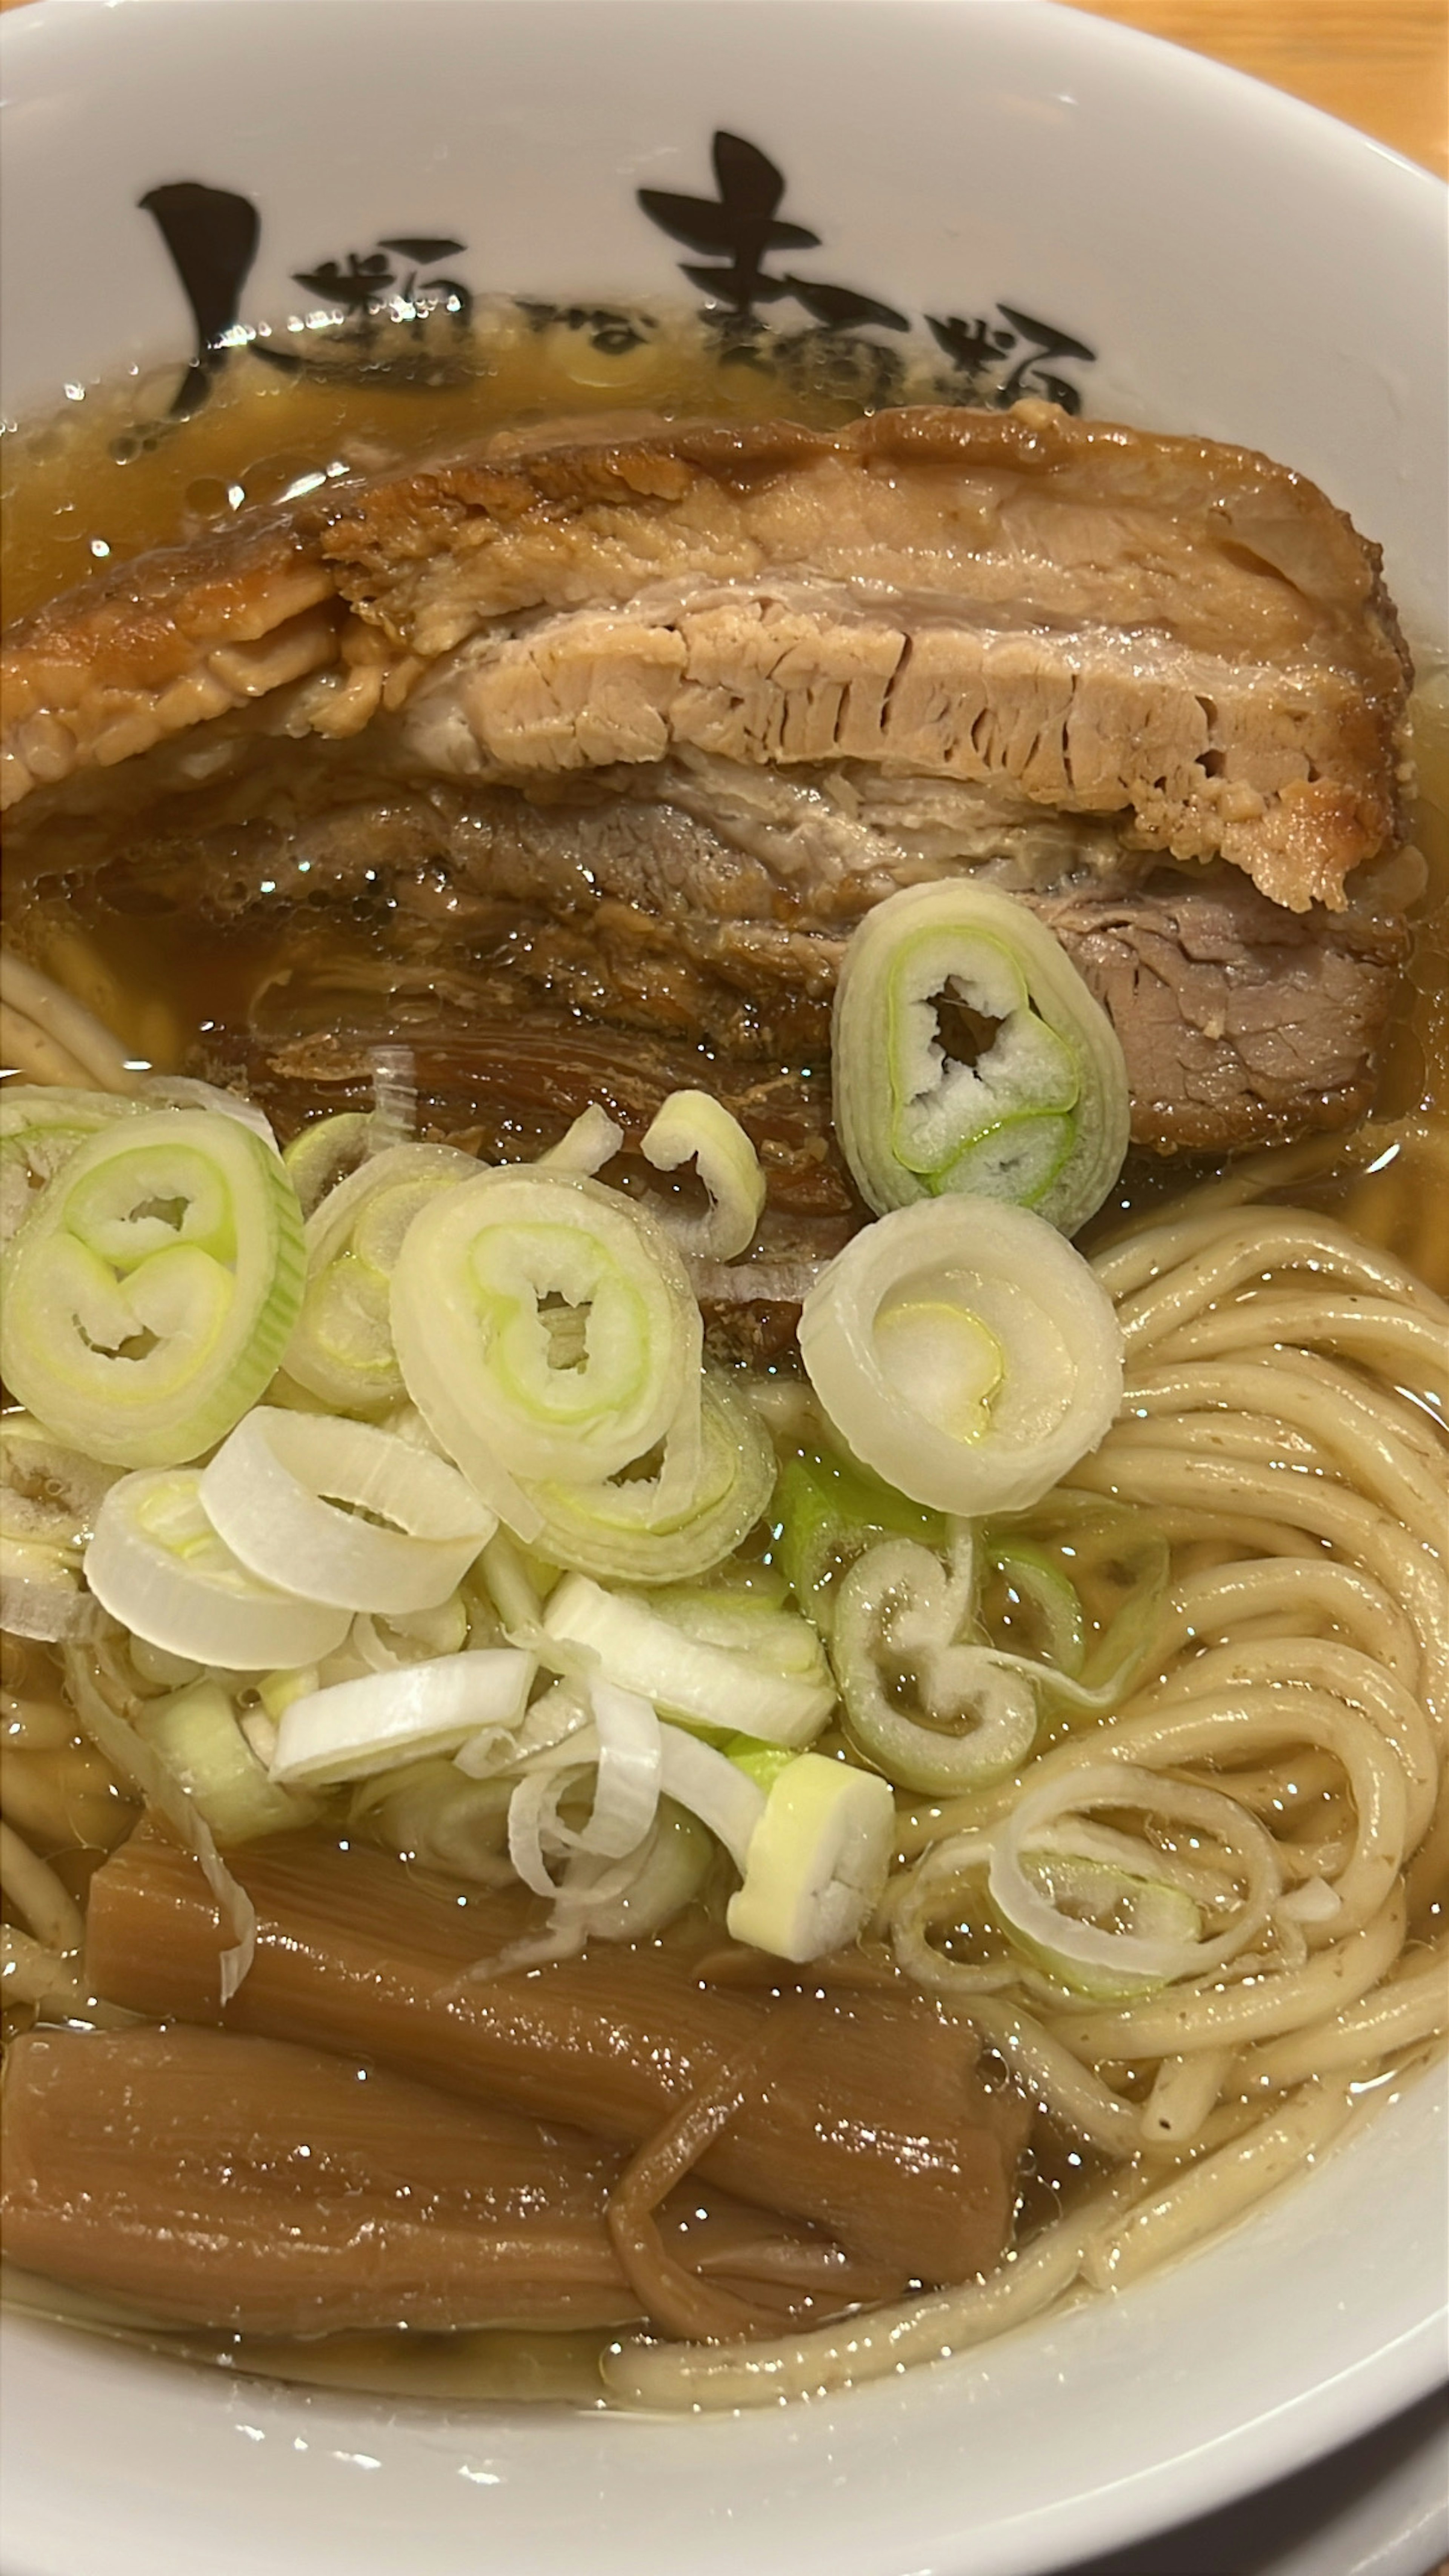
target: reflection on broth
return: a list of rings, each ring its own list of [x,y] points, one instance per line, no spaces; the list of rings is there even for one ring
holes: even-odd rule
[[[587,915],[466,881],[459,853],[517,788],[429,786],[453,840],[379,873],[302,835],[259,877],[248,781],[325,832],[334,795],[394,821],[402,799],[381,755],[238,716],[240,801],[163,806],[172,748],[42,789],[18,825],[9,1027],[29,1032],[6,1083],[112,1095],[82,1155],[160,1100],[204,1125],[221,1114],[151,1075],[250,1092],[289,1149],[312,1277],[257,1394],[171,1456],[7,1426],[4,1526],[4,1995],[13,2305],[237,2369],[420,2396],[681,2406],[772,2402],[987,2338],[1085,2285],[1117,2288],[1228,2222],[1424,2063],[1443,2024],[1449,1608],[1444,1579],[1444,1308],[1449,1278],[1449,720],[1437,680],[1412,707],[1425,888],[1367,1116],[1237,1152],[1136,1126],[1137,1144],[1079,1238],[1127,1383],[1113,1428],[1027,1498],[963,1504],[888,1468],[801,1373],[794,1326],[879,1198],[839,1147],[829,1085],[829,974],[735,976],[727,1026],[706,965],[618,971],[617,900]],[[612,350],[513,313],[484,317],[473,370],[428,387],[233,370],[194,418],[134,433],[163,395],[134,382],[3,439],[7,609],[25,616],[88,573],[512,425],[629,408],[831,428],[859,408],[839,386],[718,364],[695,323]],[[180,1647],[85,1594],[90,1537],[126,1482],[205,1459],[263,1420],[354,1424],[464,1473],[506,1525],[427,1602],[374,1610],[342,1593],[333,1644],[249,1664]],[[445,1146],[494,1164],[572,1155],[536,1223],[591,1242],[526,1287],[529,1386],[593,1388],[609,1260],[586,1229],[621,1223],[680,1291],[694,1337],[686,1394],[598,1467],[446,1435],[448,1207],[478,1180]],[[524,1652],[544,1660],[509,1713],[387,1756],[287,1768],[301,1713],[343,1689]],[[838,1899],[791,1948],[778,1889],[743,1915],[773,1799],[798,1761],[895,1797],[869,1890],[824,1860],[788,1920]],[[528,783],[529,850],[569,848],[593,890],[624,764],[599,762],[599,784]],[[954,966],[922,1083],[965,1093],[1009,1013]],[[735,1114],[733,1165],[650,1152],[661,1103],[701,1090]],[[334,1217],[388,1155],[424,1150],[407,1204],[373,1205],[376,1273]],[[62,1154],[15,1126],[4,1221],[32,1240]],[[308,1504],[370,1537],[417,1531],[320,1457]],[[123,2225],[83,2219],[90,2126],[128,2139]],[[997,1398],[906,1299],[942,1412]],[[902,789],[861,762],[811,770],[818,806],[874,815]],[[846,918],[949,876],[933,807],[896,889],[877,877]],[[377,2259],[363,2288],[300,2162],[343,2192]],[[255,1803],[240,1826],[196,1749],[204,1719]],[[598,1822],[648,1757],[656,1770],[640,1834]],[[1022,847],[1011,894],[1039,898],[1044,866],[1008,799],[992,809]],[[185,820],[204,820],[213,900],[197,902]],[[1110,886],[1098,822],[1076,819],[1071,849]],[[164,1178],[123,1222],[155,1226],[185,1192]],[[749,1712],[763,1674],[790,1712],[775,1730]],[[49,1384],[15,1327],[16,1389]],[[762,801],[738,848],[782,846]],[[192,2264],[177,2212],[229,2262]],[[1035,989],[1031,1041],[1067,1044]],[[659,1505],[692,1403],[691,1458]],[[406,1238],[434,1247],[411,1291]],[[755,1209],[726,1245],[732,1188]]]

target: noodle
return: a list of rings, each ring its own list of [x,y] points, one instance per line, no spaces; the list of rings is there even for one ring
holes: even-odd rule
[[[1348,2087],[1310,2082],[1280,2110],[1236,2140],[1197,2163],[1116,2220],[1092,2230],[1082,2261],[1082,2275],[1093,2288],[1124,2287],[1160,2262],[1215,2231],[1314,2158],[1344,2127],[1352,2106]]]
[[[43,1862],[8,1822],[0,1821],[0,1890],[27,1920],[36,1939],[58,1953],[77,1954],[84,1945],[85,1931],[83,1916],[56,1873]]]
[[[480,1965],[461,1906],[368,1842],[370,1801],[360,1798],[309,1881],[303,1839],[229,1857],[137,1722],[166,1690],[111,1622],[55,1658],[28,1646],[6,1664],[1,1862],[0,1999],[19,2017],[125,2031],[133,2014],[86,1989],[86,1915],[51,1858],[110,1850],[143,1803],[200,1861],[142,1837],[108,1866],[91,1911],[92,1971],[119,1921],[177,2029],[220,2015],[253,2051],[304,2037],[326,2070],[341,2052],[424,2075],[443,2093],[610,2139],[613,2177],[586,2251],[608,2294],[591,2315],[649,2321],[608,2347],[602,2381],[616,2403],[667,2409],[777,2405],[973,2348],[1088,2290],[1118,2289],[1215,2232],[1324,2152],[1373,2093],[1449,2027],[1449,1588],[1445,1545],[1449,1308],[1397,1258],[1314,1208],[1262,1203],[1395,1163],[1389,1210],[1405,1241],[1428,1225],[1413,1169],[1445,1167],[1438,1128],[1406,1119],[1247,1161],[1096,1252],[1095,1276],[1116,1309],[1128,1370],[1116,1423],[1043,1504],[990,1532],[1078,1589],[1094,1634],[1071,1669],[1033,1663],[1018,1627],[988,1647],[1034,1673],[1037,1740],[1014,1776],[935,1802],[898,1792],[895,1863],[861,1947],[808,1963],[815,1997],[790,1996],[778,1961],[722,1945],[716,1889],[689,1882],[707,1933],[696,1953],[646,1955],[660,1987],[635,2041],[588,2022],[601,1942],[503,1940]],[[1033,2104],[1077,2181],[1046,2180],[1056,2211],[980,2277],[861,2311],[931,2273],[883,2180],[875,2228],[828,2235],[844,2185],[819,2183],[811,2159],[881,2147],[881,2094],[923,2172],[930,2140],[910,2094],[940,2044],[939,2089],[956,2115],[977,2041],[990,2053],[972,2108],[978,2132],[996,2120],[1007,2182]],[[1135,1942],[1140,1890],[1197,1924],[1184,1971],[1100,1976],[1013,1925],[991,1871],[1020,1809],[1047,1793],[1116,1930]],[[0,1047],[29,1082],[131,1094],[139,1067],[88,1004],[9,949],[0,952]],[[721,2172],[771,2217],[753,2241],[685,2262],[668,2195]],[[541,1637],[547,1574],[501,1529],[473,1572],[492,1598],[489,1635]],[[697,1265],[694,1286],[718,1305],[799,1301],[825,1262],[762,1259]],[[598,1744],[546,1747],[524,1793],[565,1840]],[[412,1050],[374,1047],[375,1118],[394,1140],[412,1136],[420,1089]],[[809,1389],[776,1383],[760,1405],[783,1452],[814,1437]],[[213,1926],[208,1884],[221,1922],[220,2006],[187,1999]],[[1113,1561],[1139,1626],[1117,1659]],[[415,1957],[387,1889],[400,1876],[414,1908]],[[863,2103],[835,2120],[826,2069]],[[589,2128],[589,2085],[621,2088]],[[970,1560],[970,1535],[952,1523],[951,1571]],[[286,1983],[305,1953],[306,2007]]]
[[[129,1065],[121,1041],[85,1006],[46,975],[8,948],[0,948],[0,1041],[6,1060],[36,1082],[128,1094],[138,1089],[138,1073]]]

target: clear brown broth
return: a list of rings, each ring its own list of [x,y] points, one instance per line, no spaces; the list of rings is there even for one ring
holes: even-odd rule
[[[666,413],[839,423],[860,408],[841,388],[720,363],[692,323],[617,356],[596,350],[566,326],[543,331],[494,321],[485,344],[441,385],[323,374],[275,378],[258,366],[237,365],[194,418],[137,429],[175,385],[175,370],[87,392],[55,418],[0,435],[0,582],[8,621],[129,555],[194,536],[249,505],[278,503],[302,479],[344,467],[372,470],[531,419],[635,407]],[[1417,700],[1414,737],[1421,789],[1412,831],[1429,867],[1412,960],[1383,1056],[1370,1149],[1360,1135],[1274,1150],[1262,1159],[1268,1195],[1330,1210],[1449,1294],[1449,702]],[[598,2360],[609,2333],[347,2334],[300,2345],[220,2334],[162,2332],[103,2305],[22,2280],[6,2282],[10,2303],[196,2359],[271,2376],[429,2400],[598,2402]],[[219,934],[194,924],[106,919],[104,950],[60,901],[26,921],[31,951],[159,1065],[178,1063],[208,1015],[239,1015],[275,963],[275,934],[266,929]],[[1184,1190],[1228,1165],[1133,1156],[1095,1231],[1159,1213]],[[1028,2230],[1053,2208],[1082,2165],[1041,2122],[1023,2186],[1021,2225]],[[90,1826],[56,1862],[78,1894],[103,1854]]]

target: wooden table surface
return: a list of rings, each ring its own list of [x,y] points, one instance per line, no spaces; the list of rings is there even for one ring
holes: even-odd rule
[[[1141,29],[1229,64],[1271,83],[1370,133],[1443,177],[1449,175],[1449,13],[1444,0],[1069,0],[1069,4]]]
[[[1249,72],[1359,126],[1440,175],[1449,177],[1449,13],[1444,0],[1068,0],[1070,4],[1145,30]],[[23,5],[23,0],[0,0],[0,9]]]

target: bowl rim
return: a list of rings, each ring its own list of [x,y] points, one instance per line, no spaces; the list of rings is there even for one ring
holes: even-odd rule
[[[1437,2307],[1392,2341],[1281,2405],[1251,2417],[1231,2432],[1109,2484],[1096,2494],[1089,2548],[1117,2547],[1243,2494],[1384,2420],[1440,2383],[1444,2373],[1443,2319]],[[1047,0],[687,0],[689,16],[731,10],[938,13],[1012,9],[1024,22],[1046,23],[1084,53],[1147,71],[1164,95],[1191,82],[1198,103],[1220,99],[1235,121],[1250,120],[1257,135],[1297,141],[1317,162],[1368,174],[1421,213],[1444,211],[1446,183],[1390,146],[1239,70],[1143,31]],[[24,2467],[19,2426],[26,2408],[12,2398],[11,2460],[7,2576],[79,2576],[80,2558],[53,2555],[44,2517],[16,2518],[15,2489]],[[18,49],[44,45],[50,28],[74,29],[77,9],[135,14],[142,0],[31,0],[25,9],[6,12],[0,43]],[[1068,2548],[1067,2517],[1080,2515],[1083,2500],[1074,2496],[1026,2515],[1038,2534],[1026,2555],[992,2561],[1021,2575],[1065,2563],[1056,2550]],[[0,2327],[0,2357],[11,2376],[30,2352],[77,2351],[74,2334],[9,2316]],[[426,2425],[454,2412],[420,2400],[377,2401],[326,2391],[328,2401],[350,2420],[370,2423],[378,2412]],[[266,0],[143,0],[147,11],[208,8],[234,14],[266,6]],[[480,15],[542,6],[542,0],[427,0],[430,7],[464,7]],[[403,14],[419,0],[307,0],[308,6],[342,12],[373,8]],[[198,2375],[189,2365],[157,2360],[135,2374],[149,2385]],[[839,2560],[842,2576],[882,2576],[876,2561]],[[556,11],[576,6],[607,14],[617,0],[551,0]],[[646,0],[646,5],[685,15],[685,0]]]

